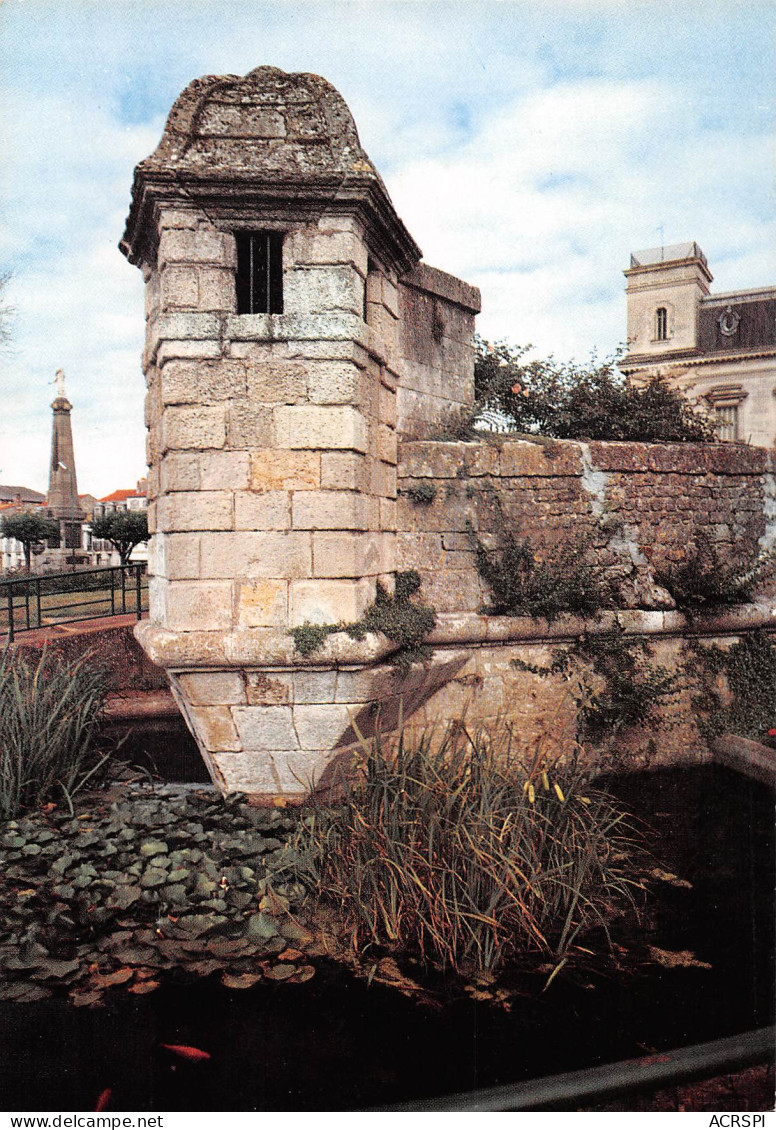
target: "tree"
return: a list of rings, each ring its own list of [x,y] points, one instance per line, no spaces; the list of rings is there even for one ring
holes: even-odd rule
[[[509,430],[558,438],[592,440],[625,440],[645,442],[709,442],[715,438],[712,423],[695,411],[684,396],[660,377],[652,378],[643,387],[631,386],[617,369],[617,356],[600,361],[593,356],[587,365],[558,362],[553,357],[525,362],[524,357],[530,347],[514,347],[505,342],[493,344],[477,339],[475,365],[476,417],[487,424]]]
[[[59,525],[55,520],[44,515],[31,511],[17,511],[4,515],[0,520],[0,532],[2,536],[12,538],[22,543],[25,552],[26,570],[30,572],[32,547],[35,543],[48,539],[59,539]]]
[[[119,511],[114,513],[95,518],[90,523],[93,537],[111,542],[120,555],[122,565],[126,565],[133,549],[139,544],[148,540],[149,536],[146,511]]]

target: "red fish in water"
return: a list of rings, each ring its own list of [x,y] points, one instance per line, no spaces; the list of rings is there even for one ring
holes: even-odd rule
[[[106,1110],[112,1095],[112,1090],[109,1088],[105,1088],[100,1093],[95,1106],[95,1112],[100,1112]]]
[[[192,1046],[160,1044],[159,1046],[169,1051],[180,1058],[194,1062],[208,1060],[212,1057],[210,1053]]]

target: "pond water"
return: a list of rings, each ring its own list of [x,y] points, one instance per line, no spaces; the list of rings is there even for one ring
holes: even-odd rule
[[[608,784],[653,831],[659,867],[682,883],[656,879],[650,912],[639,927],[618,930],[613,938],[625,951],[622,971],[595,964],[558,976],[544,993],[545,975],[513,971],[508,979],[517,991],[510,1013],[459,994],[434,1007],[416,1002],[387,987],[358,980],[332,962],[319,962],[317,975],[305,985],[260,984],[246,991],[229,991],[213,980],[168,985],[147,996],[131,998],[117,988],[103,1009],[74,1009],[62,1000],[0,1005],[0,1089],[9,1110],[92,1110],[101,1091],[111,1088],[110,1110],[354,1110],[492,1086],[651,1053],[760,1027],[773,1022],[773,801],[769,791],[723,769],[712,767],[636,774]],[[208,1061],[185,1062],[162,1047],[163,1043],[192,1045],[212,1053]],[[676,956],[666,965],[655,962],[656,949]]]

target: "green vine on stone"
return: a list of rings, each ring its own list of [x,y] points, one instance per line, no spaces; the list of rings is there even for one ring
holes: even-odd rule
[[[297,652],[309,656],[321,647],[329,635],[342,632],[357,640],[362,640],[369,632],[380,632],[399,645],[397,652],[391,658],[391,663],[404,672],[408,671],[412,664],[430,658],[431,648],[424,642],[436,625],[436,612],[431,606],[410,600],[421,588],[421,577],[416,570],[395,573],[395,591],[391,596],[379,580],[377,581],[375,601],[366,609],[362,617],[356,622],[316,625],[308,623],[290,630]]]
[[[652,664],[653,650],[647,639],[640,635],[629,636],[619,625],[609,630],[583,633],[569,647],[554,649],[549,667],[534,666],[517,659],[511,661],[513,667],[543,676],[560,675],[568,678],[580,664],[602,680],[598,685],[590,685],[583,675],[580,682],[581,692],[579,700],[581,730],[584,737],[596,740],[654,719],[656,710],[666,698],[678,690],[679,677],[662,666]]]
[[[687,673],[693,677],[698,689],[692,700],[699,719],[699,729],[709,739],[724,732],[762,742],[776,725],[776,640],[762,629],[745,634],[727,650],[713,643],[708,645],[693,641],[687,643],[688,660],[686,664]]]
[[[550,623],[565,611],[591,616],[614,602],[614,594],[600,567],[586,560],[589,549],[588,539],[579,538],[553,548],[552,555],[541,560],[529,538],[521,539],[505,528],[503,522],[497,547],[493,549],[486,547],[469,525],[469,532],[475,543],[477,570],[490,589],[492,596],[487,612],[496,615],[524,615],[544,618]]]
[[[432,504],[437,495],[437,486],[432,483],[424,482],[413,486],[402,489],[402,493],[417,505],[427,506]]]

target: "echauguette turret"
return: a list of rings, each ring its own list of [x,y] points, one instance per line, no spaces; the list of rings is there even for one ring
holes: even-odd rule
[[[395,211],[385,186],[360,144],[352,116],[339,93],[321,77],[261,67],[245,76],[210,76],[193,81],[175,102],[158,149],[137,167],[122,252],[142,270],[146,285],[146,348],[151,598],[150,620],[138,626],[138,637],[150,656],[168,670],[171,685],[214,779],[224,792],[242,790],[258,801],[299,800],[327,783],[372,711],[372,704],[397,692],[385,660],[393,646],[381,636],[358,642],[338,634],[314,657],[300,656],[288,629],[298,625],[356,620],[374,598],[378,580],[390,590],[396,568],[397,438],[429,434],[473,401],[473,324],[480,297],[474,288],[421,262],[421,252]]]

